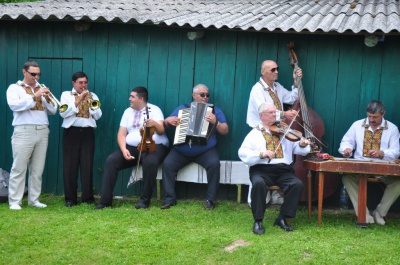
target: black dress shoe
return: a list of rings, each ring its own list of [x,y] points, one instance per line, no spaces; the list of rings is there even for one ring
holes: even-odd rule
[[[215,208],[215,204],[211,201],[207,200],[205,208],[207,210],[211,210]]]
[[[72,207],[77,205],[77,204],[71,201],[67,201],[65,204],[65,207]]]
[[[170,203],[166,203],[159,208],[163,210],[165,209],[168,209],[173,206],[175,206],[175,204]]]
[[[136,204],[135,207],[137,209],[147,209],[148,207],[149,206],[141,202],[140,202]]]
[[[94,209],[95,210],[101,210],[107,207],[111,207],[109,206],[107,206],[102,204],[98,204]]]
[[[286,220],[283,218],[277,218],[274,223],[274,226],[278,226],[284,230],[290,232],[288,231],[293,231],[294,229],[295,228],[287,224]]]
[[[265,233],[265,230],[263,226],[262,222],[254,222],[253,229],[253,233],[257,235],[260,235]]]

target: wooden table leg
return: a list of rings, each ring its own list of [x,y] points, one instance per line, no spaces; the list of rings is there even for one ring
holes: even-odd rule
[[[359,180],[358,199],[358,216],[356,225],[363,228],[367,228],[368,226],[367,222],[366,221],[366,204],[367,184],[367,175],[361,174],[359,176]]]
[[[322,213],[323,201],[324,183],[324,172],[319,172],[318,177],[318,225],[320,228],[322,221]]]
[[[311,218],[312,210],[312,178],[311,170],[308,170],[307,177],[308,193],[308,215],[309,219]]]

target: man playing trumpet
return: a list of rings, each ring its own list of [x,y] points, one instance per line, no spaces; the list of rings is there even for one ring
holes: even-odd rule
[[[93,186],[93,165],[95,145],[95,137],[94,128],[96,128],[96,122],[102,115],[99,99],[96,94],[88,91],[88,80],[87,75],[83,72],[77,72],[72,75],[72,90],[63,92],[61,96],[61,106],[67,106],[66,110],[60,112],[61,117],[64,118],[62,125],[63,129],[63,177],[65,201],[65,206],[70,207],[77,205],[78,171],[81,179],[81,191],[82,189],[81,201],[90,204],[94,203]]]
[[[11,84],[7,90],[7,101],[10,108],[13,112],[13,121],[14,131],[12,137],[12,141],[13,163],[10,174],[9,187],[9,206],[11,210],[20,210],[25,189],[25,180],[27,168],[29,166],[28,199],[28,205],[36,207],[43,208],[47,206],[39,201],[42,183],[42,175],[45,163],[48,141],[49,131],[48,127],[49,123],[48,119],[48,115],[55,115],[57,108],[51,102],[47,95],[51,91],[46,87],[40,86],[38,80],[41,74],[39,65],[33,61],[29,61],[24,64],[22,71],[24,79],[15,84]]]

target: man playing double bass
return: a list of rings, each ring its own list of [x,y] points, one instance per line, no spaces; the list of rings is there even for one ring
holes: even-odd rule
[[[277,121],[283,121],[284,118],[291,120],[297,115],[297,111],[293,110],[283,111],[283,103],[289,104],[293,104],[298,97],[298,78],[302,78],[302,72],[301,68],[298,68],[297,72],[293,71],[293,77],[294,81],[291,92],[289,91],[276,81],[278,78],[279,68],[276,62],[269,60],[265,60],[261,66],[261,75],[260,79],[252,88],[250,95],[248,106],[246,123],[253,128],[259,124],[260,120],[258,109],[262,103],[270,103],[274,104],[277,110]]]
[[[112,206],[113,191],[118,177],[118,171],[138,165],[139,157],[143,170],[143,188],[140,199],[140,202],[136,204],[135,209],[142,209],[148,208],[150,203],[154,185],[157,177],[158,165],[161,164],[168,152],[169,141],[165,134],[163,113],[156,105],[148,103],[148,92],[146,88],[142,87],[137,87],[132,90],[129,97],[130,103],[130,107],[125,110],[121,120],[117,138],[119,149],[109,155],[106,161],[103,178],[102,193],[100,203],[96,206],[95,210],[97,210]],[[146,150],[139,155],[138,145],[145,144],[140,140],[147,137],[152,138],[155,145],[155,151],[151,152]],[[145,136],[143,132],[148,133],[146,129],[142,130],[142,135],[140,130],[143,126],[145,122],[146,127],[154,128],[154,134],[151,136]]]

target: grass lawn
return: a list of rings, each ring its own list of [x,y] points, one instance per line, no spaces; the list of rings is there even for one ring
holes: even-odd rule
[[[400,264],[400,217],[391,214],[386,226],[374,224],[365,229],[355,227],[356,218],[353,211],[324,210],[322,227],[317,227],[317,214],[315,210],[312,217],[308,219],[306,206],[300,205],[297,218],[290,222],[297,229],[293,232],[287,232],[271,225],[279,212],[279,208],[267,209],[265,220],[266,234],[261,236],[254,235],[251,230],[253,222],[251,212],[247,204],[240,204],[230,201],[218,201],[215,210],[209,211],[204,210],[204,202],[196,200],[178,201],[178,205],[167,210],[160,210],[161,202],[154,199],[149,209],[135,210],[134,205],[138,200],[114,200],[114,207],[98,211],[93,210],[93,205],[82,204],[71,208],[64,207],[63,197],[43,194],[40,201],[49,205],[44,209],[28,207],[25,198],[22,211],[10,211],[7,203],[0,204],[0,229],[2,236],[0,243],[0,264],[234,264]]]

